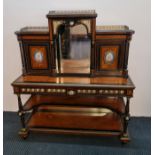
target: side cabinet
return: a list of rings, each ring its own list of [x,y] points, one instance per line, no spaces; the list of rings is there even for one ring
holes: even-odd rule
[[[95,75],[108,76],[119,76],[128,77],[128,72],[127,68],[128,62],[129,43],[131,39],[131,37],[134,32],[135,31],[129,30],[127,26],[116,27],[100,26],[102,27],[97,27],[96,38],[96,44],[95,59],[97,60],[95,66]]]
[[[23,74],[26,75],[48,75],[52,74],[53,70],[52,69],[52,56],[53,54],[49,51],[51,51],[50,48],[51,48],[49,40],[49,35],[48,28],[46,27],[39,27],[35,28],[31,27],[26,27],[20,30],[21,31],[16,32],[17,37],[19,42],[22,58]]]

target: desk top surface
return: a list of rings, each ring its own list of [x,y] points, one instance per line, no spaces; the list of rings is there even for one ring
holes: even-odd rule
[[[21,75],[20,77],[15,80],[12,84],[14,86],[70,86],[85,87],[83,86],[90,87],[112,87],[129,88],[134,89],[135,87],[130,77],[126,79],[127,78],[115,77],[59,77],[41,76],[29,76],[31,75],[23,76]]]

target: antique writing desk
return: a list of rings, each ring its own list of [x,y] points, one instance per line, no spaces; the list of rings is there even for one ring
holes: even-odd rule
[[[119,136],[122,142],[128,142],[129,138],[127,130],[128,122],[130,117],[129,112],[129,101],[133,94],[134,86],[128,74],[127,64],[128,64],[129,43],[134,32],[126,26],[104,26],[96,27],[96,18],[97,14],[91,10],[86,11],[51,11],[47,16],[49,24],[49,27],[26,27],[16,32],[19,42],[21,51],[23,74],[12,83],[14,89],[14,93],[18,96],[19,115],[21,120],[22,128],[19,132],[19,134],[22,138],[26,138],[29,132],[37,132],[75,134],[87,134],[115,136]],[[20,96],[29,93],[30,97],[24,105]]]

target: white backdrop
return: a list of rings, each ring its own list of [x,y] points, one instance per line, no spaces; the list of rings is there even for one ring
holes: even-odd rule
[[[49,10],[66,9],[64,10],[85,9],[95,9],[98,14],[97,21],[97,25],[128,25],[132,29],[136,31],[131,42],[130,50],[129,55],[129,64],[128,69],[131,77],[136,86],[134,97],[131,101],[131,114],[135,116],[151,116],[151,100],[150,98],[151,76],[150,68],[151,70],[150,62],[151,52],[150,46],[151,42],[150,33],[150,0],[94,0],[80,0],[76,1],[72,0],[24,0],[21,1],[17,0],[5,0],[4,3],[4,98],[4,111],[17,111],[17,99],[13,92],[11,85],[10,86],[11,82],[21,74],[21,61],[19,48],[17,40],[14,32],[22,27],[27,26],[48,26],[46,15]]]

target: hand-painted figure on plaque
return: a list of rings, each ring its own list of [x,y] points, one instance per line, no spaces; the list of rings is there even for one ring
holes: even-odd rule
[[[111,64],[112,62],[113,64],[114,58],[114,52],[112,51],[107,51],[105,54],[105,63]]]
[[[43,55],[41,51],[36,50],[34,54],[34,57],[35,61],[40,62],[44,61],[43,60]]]

